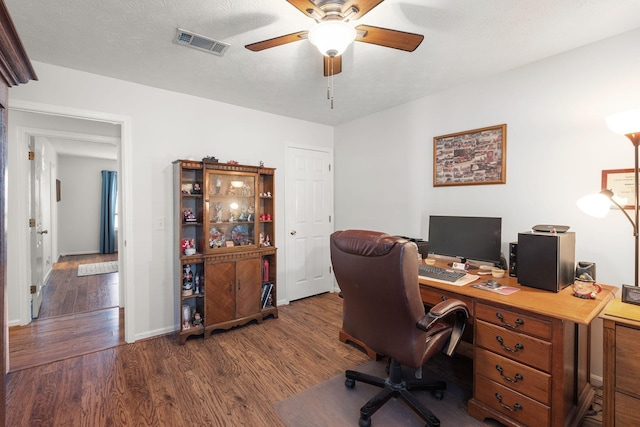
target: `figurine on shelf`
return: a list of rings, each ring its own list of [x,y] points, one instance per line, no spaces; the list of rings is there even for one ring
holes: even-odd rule
[[[196,252],[195,244],[195,240],[193,239],[183,239],[181,243],[181,248],[184,254],[187,255],[194,255]]]
[[[200,326],[203,322],[203,320],[200,314],[201,313],[196,312],[194,308],[193,313],[193,322],[192,322],[194,327]]]
[[[245,182],[244,183],[242,187],[242,192],[243,196],[248,197],[252,196],[251,195],[251,189],[249,185]]]
[[[216,194],[219,195],[221,190],[222,181],[220,177],[221,176],[217,176],[215,185],[216,189]]]
[[[259,246],[262,247],[264,246],[264,233],[261,232],[259,235]]]
[[[229,160],[228,159],[227,164],[232,165],[238,165],[238,162],[234,160]]]
[[[189,296],[193,294],[193,273],[191,270],[191,264],[185,264],[183,268],[182,296]]]
[[[219,201],[215,206],[216,214],[216,223],[221,223],[222,221],[222,209],[223,211],[222,205]]]
[[[263,245],[261,246],[266,247],[270,247],[271,245],[270,239],[269,235],[266,235],[264,239]]]
[[[245,219],[249,222],[252,222],[254,219],[255,208],[253,206],[249,206],[247,213],[247,219]]]
[[[189,307],[189,305],[185,304],[182,307],[182,317],[183,315],[182,329],[185,330],[190,328],[191,318],[191,311]]]
[[[194,279],[195,287],[194,294],[199,295],[200,293],[200,276],[198,275],[196,275]]]
[[[209,162],[211,162],[218,163],[218,159],[213,156],[207,156],[202,159],[202,161]]]
[[[193,213],[191,209],[183,209],[183,222],[197,222],[197,218],[195,214]]]
[[[194,194],[200,194],[201,192],[201,188],[200,183],[196,182],[193,185],[191,193]]]
[[[236,194],[235,187],[233,187],[230,183],[226,193],[227,196],[235,196]]]

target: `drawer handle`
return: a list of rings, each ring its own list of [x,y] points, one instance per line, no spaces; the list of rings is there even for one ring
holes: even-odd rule
[[[521,404],[517,403],[514,404],[513,407],[507,405],[502,402],[502,397],[499,393],[495,393],[495,396],[501,406],[511,412],[515,412],[518,410],[523,410],[523,408]]]
[[[446,301],[447,299],[447,297],[443,295],[442,297],[441,295],[441,301]]]
[[[496,369],[500,374],[500,375],[503,379],[507,381],[515,384],[516,383],[523,380],[523,376],[521,374],[517,373],[516,373],[514,378],[513,379],[508,377],[503,374],[503,369],[500,365],[496,365]]]
[[[496,340],[498,341],[500,345],[503,349],[512,353],[516,353],[521,350],[524,350],[524,346],[520,343],[516,343],[515,348],[508,347],[503,344],[503,338],[500,336],[496,336]]]
[[[524,320],[517,318],[515,323],[517,323],[515,325],[505,322],[503,315],[499,312],[498,313],[497,311],[496,316],[500,321],[503,326],[513,329],[517,329],[519,326],[523,326],[524,324]]]
[[[230,293],[233,289],[233,282],[231,281],[229,281],[229,286],[228,290]]]

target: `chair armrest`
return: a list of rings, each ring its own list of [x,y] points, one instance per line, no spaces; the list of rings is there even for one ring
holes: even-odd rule
[[[420,329],[429,332],[432,327],[439,321],[444,318],[455,313],[456,319],[452,331],[448,346],[444,351],[450,357],[455,350],[464,330],[469,314],[468,308],[466,304],[459,300],[453,299],[448,299],[437,304],[422,318],[417,322],[416,326]]]

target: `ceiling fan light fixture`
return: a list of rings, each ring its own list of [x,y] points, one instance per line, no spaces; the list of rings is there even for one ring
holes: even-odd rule
[[[326,21],[318,24],[309,31],[308,36],[309,41],[325,56],[333,57],[341,55],[356,38],[356,31],[354,27],[342,21]]]

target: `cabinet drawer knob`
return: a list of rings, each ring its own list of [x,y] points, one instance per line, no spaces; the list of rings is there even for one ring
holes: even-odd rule
[[[500,345],[503,349],[512,353],[515,353],[521,350],[524,350],[524,346],[520,343],[516,343],[515,347],[513,348],[504,345],[504,341],[502,337],[500,336],[496,336],[496,339]]]
[[[447,297],[443,295],[442,297],[441,295],[441,301],[446,301],[447,299]]]
[[[504,317],[500,312],[496,312],[496,316],[500,321],[502,325],[502,326],[507,327],[512,329],[516,329],[520,326],[524,326],[524,320],[517,318],[515,323],[515,324],[516,325],[505,322]]]
[[[231,281],[229,281],[229,286],[228,290],[230,293],[233,289],[233,282]]]
[[[516,383],[523,380],[523,376],[521,374],[517,373],[515,374],[514,378],[512,378],[505,376],[503,372],[503,368],[499,365],[496,365],[496,369],[499,373],[502,378],[507,381],[515,384]]]
[[[511,412],[515,412],[518,410],[523,410],[522,404],[516,403],[512,406],[507,405],[502,402],[502,397],[500,393],[495,393],[495,396],[501,406]]]

